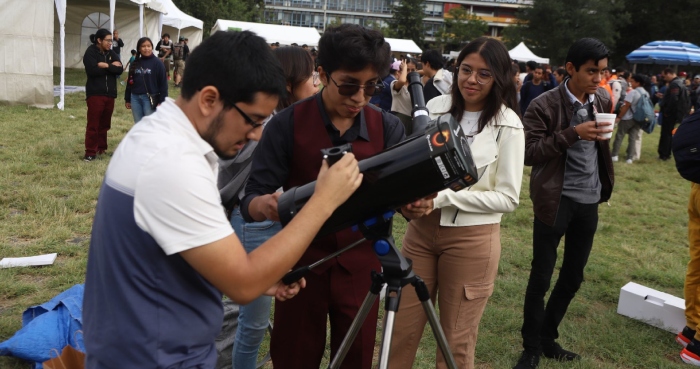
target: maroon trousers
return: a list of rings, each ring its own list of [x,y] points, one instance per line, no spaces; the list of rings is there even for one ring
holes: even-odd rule
[[[88,108],[87,115],[87,124],[85,136],[85,156],[95,156],[96,154],[105,152],[108,148],[107,141],[107,133],[111,126],[111,119],[114,108],[115,98],[104,96],[91,96],[86,99]]]
[[[320,274],[312,272],[306,275],[307,286],[293,299],[283,302],[275,301],[275,316],[270,347],[274,369],[306,369],[319,367],[325,350],[327,326],[327,316],[330,322],[330,336],[331,359],[336,353],[341,343],[369,290],[371,283],[371,270],[376,268],[371,262],[365,270],[354,270],[352,274],[340,265],[336,264]],[[342,364],[342,369],[371,369],[375,340],[378,309],[378,302],[375,302]]]

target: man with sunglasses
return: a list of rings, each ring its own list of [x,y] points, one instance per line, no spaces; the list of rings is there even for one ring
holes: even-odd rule
[[[241,203],[241,211],[246,221],[278,220],[277,203],[280,194],[275,191],[282,186],[284,190],[313,181],[322,160],[321,149],[351,143],[355,155],[360,161],[404,140],[404,129],[398,118],[369,104],[370,97],[379,93],[383,85],[381,79],[389,71],[390,49],[380,32],[366,29],[357,25],[345,24],[327,29],[319,41],[318,70],[324,88],[321,93],[293,105],[276,114],[266,125],[265,132],[254,155],[251,173]],[[331,355],[335,354],[370,287],[372,270],[379,271],[380,265],[370,243],[366,242],[315,268],[306,276],[307,286],[295,299],[275,304],[275,323],[271,340],[271,354],[275,369],[319,367],[325,350],[327,319],[330,318],[331,334]],[[377,305],[375,304],[364,323],[341,368],[371,368],[376,332]],[[362,238],[362,234],[348,229],[316,239],[296,266],[308,265]]]
[[[238,303],[245,304],[265,293],[284,299],[294,297],[305,281],[286,287],[277,282],[301,256],[326,220],[360,185],[362,178],[354,155],[348,154],[330,168],[318,161],[320,169],[315,193],[290,225],[250,254],[246,253],[225,215],[217,185],[218,157],[227,158],[235,155],[249,139],[256,140],[261,133],[260,123],[271,113],[287,89],[282,68],[263,39],[247,32],[217,32],[204,41],[187,61],[194,67],[184,77],[181,96],[177,100],[167,99],[155,113],[145,118],[126,135],[111,159],[100,193],[94,219],[86,276],[83,316],[87,368],[213,368],[217,360],[215,341],[223,320],[222,292]]]

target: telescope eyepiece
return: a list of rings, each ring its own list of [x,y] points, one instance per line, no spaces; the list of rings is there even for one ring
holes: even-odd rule
[[[348,143],[343,145],[330,148],[323,149],[321,150],[323,157],[328,163],[329,166],[331,166],[341,159],[343,155],[349,152],[352,152],[352,143]]]

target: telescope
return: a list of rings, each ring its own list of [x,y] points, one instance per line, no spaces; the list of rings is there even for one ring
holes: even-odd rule
[[[424,130],[421,126],[419,133],[373,156],[360,161],[359,168],[363,175],[363,180],[360,186],[346,202],[336,209],[320,230],[316,237],[321,237],[361,223],[366,220],[448,188],[457,192],[478,182],[478,175],[464,131],[451,115],[447,114],[434,121],[429,122]],[[306,203],[314,192],[316,181],[286,190],[280,197],[278,203],[278,212],[281,224],[285,227]],[[350,145],[323,150],[330,165],[346,152],[351,150]],[[427,110],[424,106],[422,92],[420,90],[420,104],[414,104],[413,110],[420,117],[428,118]]]
[[[414,135],[420,135],[426,130],[430,123],[429,112],[424,101],[423,88],[420,74],[416,72],[412,72],[407,75],[408,85],[408,89],[412,103],[412,110],[411,114],[412,118]]]

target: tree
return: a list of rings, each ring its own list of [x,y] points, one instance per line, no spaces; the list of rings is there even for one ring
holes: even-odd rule
[[[408,0],[400,2],[398,6],[392,5],[392,18],[388,21],[391,31],[393,37],[405,39],[411,39],[419,45],[423,44],[424,29],[423,28],[423,19],[425,15],[424,0]]]
[[[479,17],[469,12],[463,7],[450,9],[445,19],[445,26],[437,38],[438,44],[442,51],[449,50],[459,50],[461,45],[481,36],[483,36],[488,30],[488,24]]]
[[[533,2],[532,6],[521,8],[516,14],[520,24],[505,28],[503,37],[508,47],[513,47],[522,41],[536,54],[544,57],[548,57],[554,65],[563,64],[570,45],[578,39],[585,37],[592,37],[601,40],[611,51],[615,51],[616,43],[620,37],[620,29],[629,23],[629,14],[624,11],[624,4],[622,0],[569,0],[565,1],[557,0],[538,0]]]
[[[217,19],[236,20],[242,21],[259,22],[263,22],[264,0],[173,0],[176,6],[184,12],[204,22],[203,30],[204,36],[208,36]]]

